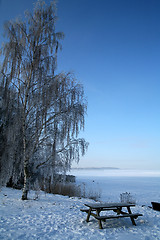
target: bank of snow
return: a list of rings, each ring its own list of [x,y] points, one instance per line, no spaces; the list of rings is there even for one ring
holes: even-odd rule
[[[132,210],[143,214],[143,217],[140,217],[136,220],[137,226],[133,226],[129,218],[109,220],[103,223],[104,229],[100,230],[98,227],[98,222],[91,217],[91,221],[88,223],[85,221],[86,215],[79,210],[84,207],[84,203],[93,202],[93,200],[85,199],[71,198],[64,196],[48,194],[41,192],[38,200],[34,200],[24,201],[20,200],[21,196],[21,191],[7,188],[2,188],[0,195],[0,239],[10,240],[9,239],[15,240],[20,239],[34,240],[39,239],[54,239],[59,240],[63,239],[82,240],[94,239],[122,240],[126,239],[133,240],[138,240],[142,239],[147,240],[160,239],[160,212],[157,212],[149,208],[138,205]],[[29,197],[33,200],[35,192],[31,192]]]

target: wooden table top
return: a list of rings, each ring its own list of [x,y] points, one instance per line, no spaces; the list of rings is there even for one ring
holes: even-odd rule
[[[111,208],[126,207],[134,207],[135,205],[136,204],[122,203],[90,203],[92,204],[88,203],[87,204],[83,204],[86,206],[93,209],[106,208]]]

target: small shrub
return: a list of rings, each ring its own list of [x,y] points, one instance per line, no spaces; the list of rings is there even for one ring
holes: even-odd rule
[[[135,204],[136,202],[136,200],[134,196],[127,192],[120,194],[120,200],[123,204],[125,202],[126,203]]]
[[[100,199],[101,195],[101,193],[98,183],[97,183],[93,181],[91,185],[91,182],[88,187],[86,183],[82,183],[81,188],[81,197],[86,198],[92,199],[96,201]]]
[[[40,197],[40,189],[37,189],[35,192],[34,200],[38,200]]]

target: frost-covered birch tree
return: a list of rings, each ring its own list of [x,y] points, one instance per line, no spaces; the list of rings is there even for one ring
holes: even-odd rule
[[[21,116],[22,132],[21,136],[23,144],[23,157],[24,185],[22,199],[26,201],[29,188],[29,180],[32,173],[31,168],[34,159],[34,165],[38,168],[48,164],[54,169],[57,161],[66,169],[70,167],[72,160],[79,161],[79,153],[84,154],[88,144],[82,139],[77,138],[80,130],[84,129],[84,119],[86,112],[86,102],[84,97],[83,86],[78,83],[73,75],[69,73],[65,73],[55,74],[57,59],[57,52],[60,45],[60,41],[64,36],[62,32],[56,32],[55,28],[56,18],[56,14],[55,1],[48,6],[43,1],[38,1],[35,6],[33,14],[26,12],[26,21],[19,20],[10,21],[5,24],[5,31],[8,41],[2,46],[2,53],[4,57],[2,66],[3,82],[3,86],[9,88],[13,88],[16,93],[18,102],[22,112]],[[36,156],[41,150],[48,149],[47,154],[41,162]]]

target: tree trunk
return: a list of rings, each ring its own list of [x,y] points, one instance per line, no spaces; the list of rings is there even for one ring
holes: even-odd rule
[[[26,155],[26,143],[25,128],[25,120],[23,123],[23,151],[24,167],[24,186],[22,196],[22,200],[26,200],[28,199],[27,197],[29,189],[29,159]]]
[[[25,159],[24,164],[24,186],[22,196],[22,200],[27,200],[28,198],[27,197],[29,189],[29,170],[28,166],[29,164],[29,160],[27,159]]]

